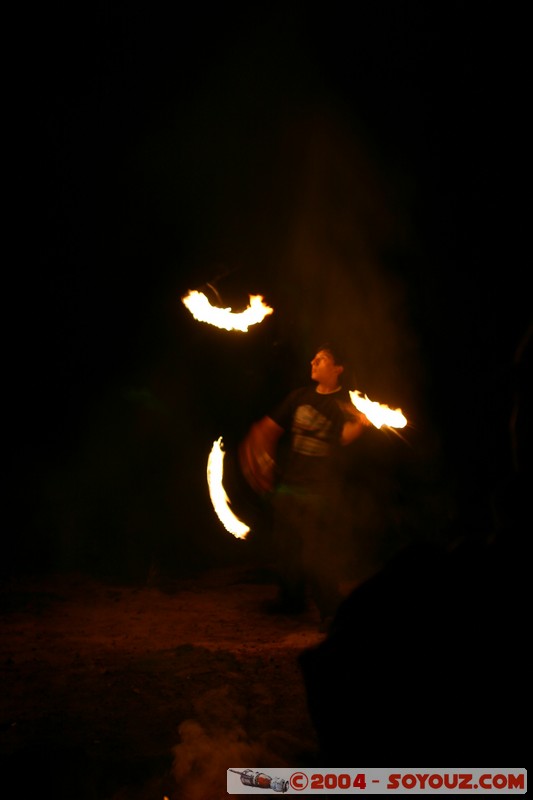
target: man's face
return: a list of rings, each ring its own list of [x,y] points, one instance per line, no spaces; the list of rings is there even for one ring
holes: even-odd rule
[[[319,350],[311,361],[311,378],[319,383],[328,385],[337,384],[339,375],[342,371],[342,367],[335,364],[332,356],[327,350]]]

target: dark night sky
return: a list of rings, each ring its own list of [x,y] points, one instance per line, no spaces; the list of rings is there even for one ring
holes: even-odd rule
[[[15,499],[22,511],[22,562],[33,526],[45,543],[56,538],[49,561],[66,561],[91,536],[79,529],[113,518],[141,540],[155,508],[171,507],[159,524],[171,528],[188,486],[186,476],[203,465],[206,447],[221,431],[236,435],[293,381],[305,375],[313,344],[329,333],[349,341],[359,388],[418,415],[418,436],[442,440],[447,464],[456,465],[460,483],[472,471],[491,483],[507,470],[507,417],[511,397],[513,355],[527,327],[529,309],[522,263],[509,236],[509,212],[517,201],[511,178],[519,161],[513,67],[500,59],[514,33],[510,19],[465,18],[462,4],[383,3],[349,13],[341,4],[313,11],[304,2],[273,10],[218,7],[211,11],[158,11],[148,4],[103,2],[40,10],[29,25],[15,69],[17,197],[22,222],[10,322],[15,349],[10,382],[18,444],[14,459]],[[192,321],[179,300],[184,292],[213,281],[226,305],[246,304],[249,293],[263,293],[277,312],[245,340],[206,330]],[[473,422],[466,420],[462,404],[480,406]],[[143,486],[143,502],[129,503]]]

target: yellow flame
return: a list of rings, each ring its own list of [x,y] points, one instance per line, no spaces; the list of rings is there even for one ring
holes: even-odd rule
[[[225,491],[222,483],[223,477],[223,463],[225,454],[223,450],[222,437],[220,437],[213,444],[208,460],[207,467],[207,478],[210,496],[214,509],[218,517],[228,532],[232,533],[235,537],[244,539],[251,529],[237,517],[229,507],[229,499]]]
[[[349,392],[351,400],[354,406],[367,417],[367,418],[375,427],[380,428],[384,425],[388,427],[401,428],[407,426],[407,420],[400,409],[392,409],[386,405],[375,401],[371,401],[368,397],[357,390]]]
[[[243,332],[247,332],[250,325],[258,324],[268,315],[273,313],[273,309],[265,304],[261,295],[249,295],[249,305],[243,312],[233,312],[231,308],[223,308],[211,305],[205,294],[197,291],[190,291],[187,295],[181,299],[196,320],[208,323],[225,330],[235,330]]]

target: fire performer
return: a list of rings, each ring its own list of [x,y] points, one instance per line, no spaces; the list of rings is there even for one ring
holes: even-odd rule
[[[308,601],[314,602],[320,614],[321,628],[325,630],[342,599],[339,586],[343,575],[347,531],[343,531],[341,520],[343,515],[341,449],[355,441],[371,423],[351,402],[349,392],[342,384],[345,368],[344,360],[334,345],[327,343],[320,346],[311,362],[311,379],[315,384],[294,389],[276,408],[252,426],[239,448],[239,458],[243,474],[253,489],[271,499],[273,514],[273,544],[275,552],[275,568],[279,589],[277,611],[288,613],[298,613],[308,608]]]

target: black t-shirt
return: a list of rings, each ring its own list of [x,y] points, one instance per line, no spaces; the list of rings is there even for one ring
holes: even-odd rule
[[[339,478],[341,436],[345,421],[349,416],[338,403],[350,403],[349,391],[342,388],[331,394],[319,394],[313,385],[293,390],[269,415],[291,438],[283,461],[281,479],[283,483],[308,488],[324,489]]]

